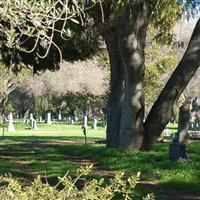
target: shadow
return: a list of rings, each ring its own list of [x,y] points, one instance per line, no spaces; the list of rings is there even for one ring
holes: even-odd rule
[[[200,143],[196,142],[188,146],[188,153],[191,160],[190,162],[173,162],[168,159],[168,144],[156,144],[151,152],[143,152],[126,149],[110,149],[101,144],[90,144],[86,146],[84,144],[84,136],[80,137],[54,136],[6,136],[6,140],[0,142],[0,175],[7,173],[12,173],[13,177],[25,180],[32,179],[38,175],[41,175],[48,178],[62,176],[69,170],[71,174],[75,174],[77,169],[80,167],[77,162],[72,162],[71,156],[86,158],[98,164],[99,168],[96,169],[100,171],[102,167],[105,170],[130,172],[130,174],[136,174],[137,172],[141,172],[141,179],[151,181],[158,182],[162,189],[168,187],[172,186],[177,189],[184,189],[200,194],[200,155],[199,153]],[[96,140],[98,138],[93,137],[90,141]],[[69,141],[73,141],[75,143],[69,143]],[[150,188],[154,191],[153,186]]]
[[[64,141],[64,140],[69,141],[84,141],[85,138],[83,134],[83,136],[48,136],[50,135],[46,136],[23,136],[25,135],[21,136],[12,136],[14,135],[10,136],[6,135],[5,137],[4,135],[4,140],[9,140],[15,142],[13,141],[17,142],[21,142],[34,141]],[[101,139],[98,137],[91,137],[91,135],[88,139],[88,141],[93,141]],[[1,142],[1,138],[0,140]]]

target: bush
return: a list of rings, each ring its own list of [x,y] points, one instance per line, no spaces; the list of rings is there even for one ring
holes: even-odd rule
[[[5,176],[0,178],[0,184],[2,185],[0,188],[0,199],[5,200],[101,200],[108,200],[115,199],[117,200],[122,199],[126,200],[133,199],[133,191],[139,178],[139,174],[136,176],[132,176],[125,180],[123,178],[124,173],[116,173],[115,177],[106,185],[104,179],[96,180],[98,179],[87,180],[83,177],[89,173],[91,166],[87,168],[81,168],[78,172],[76,178],[73,178],[67,174],[61,178],[59,176],[59,182],[56,186],[52,186],[47,183],[42,183],[40,175],[35,179],[30,186],[23,186],[16,180],[9,176]],[[142,200],[154,200],[154,195],[150,194]],[[84,183],[82,187],[77,183],[84,180]],[[62,184],[62,189],[58,189],[58,185],[60,187]]]

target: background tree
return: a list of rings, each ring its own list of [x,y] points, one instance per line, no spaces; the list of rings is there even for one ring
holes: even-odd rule
[[[41,116],[45,117],[47,110],[53,113],[56,118],[60,109],[65,115],[75,113],[75,111],[83,112],[86,107],[98,107],[100,108],[105,107],[105,96],[108,90],[108,69],[104,66],[101,65],[101,60],[98,56],[96,59],[89,60],[76,62],[72,63],[67,62],[63,62],[59,70],[55,72],[47,71],[40,75],[36,75],[27,77],[24,81],[22,87],[18,87],[18,93],[13,93],[10,99],[14,100],[17,94],[21,96],[23,93],[27,95],[29,99],[33,99],[32,104],[27,109],[34,111],[37,117]],[[24,106],[23,104],[20,106]]]
[[[26,75],[27,77],[28,72],[27,70],[23,70],[23,72],[18,75],[15,74],[9,69],[1,62],[0,63],[0,111],[2,111],[6,109],[6,105],[8,101],[9,94],[14,90],[22,83],[24,79]]]

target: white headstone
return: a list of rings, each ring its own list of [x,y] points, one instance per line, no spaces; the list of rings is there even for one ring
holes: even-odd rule
[[[52,125],[51,114],[52,113],[47,113],[47,123],[48,125]]]
[[[67,119],[68,123],[71,123],[71,118],[70,115]]]
[[[78,116],[76,115],[75,114],[74,121],[78,121]]]
[[[74,122],[74,121],[75,120],[71,119],[71,123],[73,126]]]
[[[42,116],[39,116],[39,122],[40,122],[44,121],[42,120]]]
[[[34,119],[33,114],[34,113],[30,113],[30,118],[28,119],[33,120]]]
[[[35,119],[30,119],[30,124],[32,129],[33,128],[34,120]]]
[[[58,120],[62,120],[62,117],[61,110],[59,110],[58,119]]]
[[[171,135],[169,131],[169,129],[164,129],[163,134],[164,137],[170,137]]]
[[[35,120],[33,120],[33,124],[32,127],[33,129],[37,129],[37,121]]]
[[[98,120],[94,117],[93,125],[93,129],[97,129],[97,124]]]
[[[87,123],[88,119],[87,121],[87,117],[88,116],[84,115],[83,120],[83,128],[87,128]]]
[[[15,128],[13,122],[13,116],[11,112],[9,115],[9,119],[8,132],[15,132]]]

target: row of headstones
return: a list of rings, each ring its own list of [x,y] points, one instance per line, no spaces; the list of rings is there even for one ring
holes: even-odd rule
[[[86,115],[84,115],[83,120],[83,128],[88,128],[88,124],[87,126],[88,122],[88,119]],[[98,120],[95,116],[93,119],[93,124],[92,128],[95,129],[97,129]],[[103,125],[106,130],[107,128],[107,120],[104,120]]]
[[[9,122],[8,127],[8,132],[15,132],[15,128],[13,122],[13,115],[14,114],[10,113],[8,118]],[[32,112],[30,115],[30,120],[29,118],[31,126],[32,129],[36,129],[37,127],[37,122],[34,118]],[[88,128],[88,119],[86,115],[84,115],[83,120],[83,128]],[[48,113],[47,116],[47,124],[52,124],[51,115],[51,113]],[[93,123],[93,129],[97,129],[97,127],[98,119],[96,118],[94,118]],[[105,124],[105,129],[106,127],[106,122]]]
[[[31,128],[36,129],[37,127],[37,122],[34,118],[32,112],[30,115],[30,120]],[[84,115],[83,120],[83,127],[86,128],[88,127],[88,119],[86,115]],[[51,113],[47,113],[47,123],[48,125],[52,125],[53,121],[52,123],[51,117]],[[97,129],[98,119],[95,117],[94,116],[93,123],[93,127],[91,128],[96,129]],[[74,121],[72,117],[68,117],[68,120],[73,126],[74,122]],[[105,129],[107,125],[105,121],[104,125]],[[41,116],[39,121],[42,121]]]
[[[194,123],[195,122],[190,122],[189,124],[189,128],[193,128],[200,129],[200,122]]]

